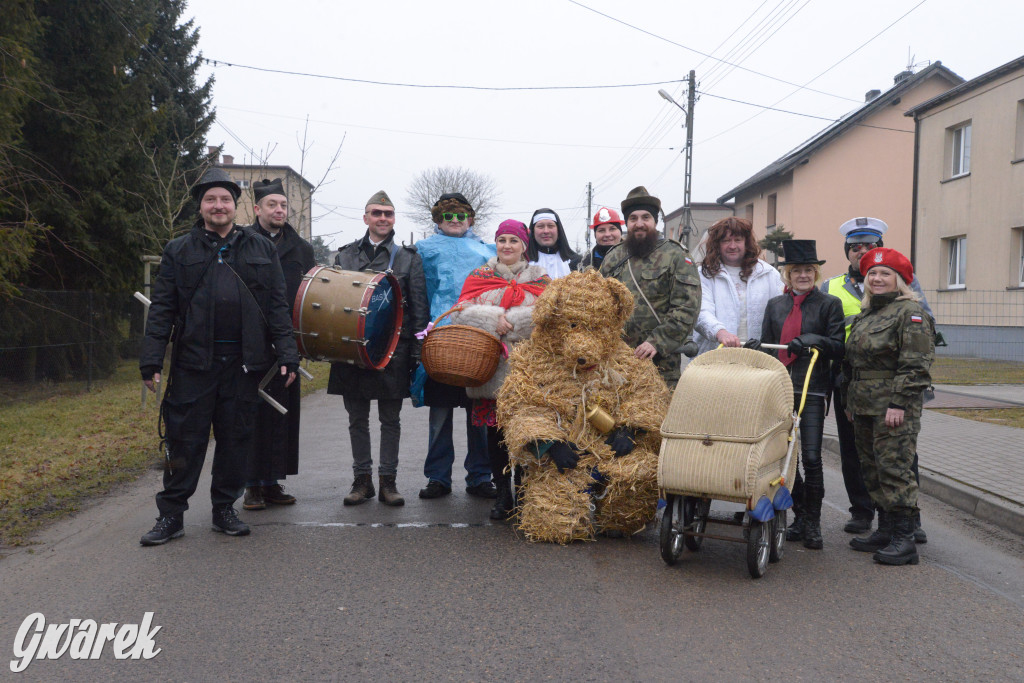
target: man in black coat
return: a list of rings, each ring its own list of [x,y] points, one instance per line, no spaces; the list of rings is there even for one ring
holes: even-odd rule
[[[379,474],[379,501],[392,506],[404,505],[404,500],[397,490],[395,480],[397,471],[400,434],[400,412],[404,399],[409,396],[410,375],[418,365],[421,342],[413,335],[427,326],[430,314],[426,294],[426,285],[421,258],[414,248],[397,244],[394,230],[395,206],[382,189],[367,201],[363,219],[368,228],[364,237],[341,248],[335,259],[335,266],[348,271],[390,272],[398,281],[403,297],[403,322],[398,343],[391,359],[383,370],[364,369],[349,363],[332,363],[327,393],[342,395],[349,418],[349,431],[353,456],[354,481],[350,494],[342,501],[346,505],[358,505],[376,496],[372,478],[372,460],[369,427],[370,402],[376,399],[381,427]]]
[[[284,378],[277,376],[266,386],[267,394],[288,409],[284,416],[266,402],[259,402],[254,445],[246,472],[246,492],[242,507],[247,510],[262,510],[268,505],[290,505],[296,502],[295,497],[284,492],[279,480],[298,473],[301,393],[301,378],[297,377],[291,385],[286,387]],[[314,248],[287,222],[288,204],[282,179],[264,180],[253,183],[255,221],[248,229],[267,238],[275,245],[284,276],[289,315],[293,313],[295,297],[304,274],[315,266]]]
[[[233,225],[240,189],[221,168],[211,168],[193,189],[193,196],[199,203],[200,218],[189,233],[173,240],[165,247],[154,289],[140,359],[140,369],[144,385],[154,392],[160,380],[167,343],[173,339],[170,376],[161,410],[166,439],[163,490],[155,496],[160,515],[154,528],[140,539],[141,545],[158,545],[183,535],[183,514],[199,480],[212,426],[216,442],[212,474],[213,530],[232,535],[247,535],[250,528],[238,519],[233,504],[242,493],[247,459],[252,446],[259,380],[276,358],[287,385],[294,381],[299,361],[286,301],[284,279],[275,247],[268,239]]]

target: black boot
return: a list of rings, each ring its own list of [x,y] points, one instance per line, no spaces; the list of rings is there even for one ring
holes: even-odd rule
[[[250,527],[239,519],[232,505],[220,506],[214,509],[212,515],[212,524],[211,528],[215,531],[233,536],[244,536],[250,534]]]
[[[151,546],[163,544],[184,534],[183,527],[183,515],[163,515],[157,518],[157,522],[153,529],[142,536],[139,543],[144,546]]]
[[[892,539],[893,520],[890,514],[879,509],[878,514],[878,528],[870,535],[866,537],[860,537],[851,539],[849,544],[855,550],[862,552],[875,552],[889,545]]]
[[[396,475],[387,476],[379,475],[379,489],[378,500],[388,506],[403,506],[405,502],[403,497],[398,492],[396,486]]]
[[[890,544],[876,552],[873,556],[874,560],[882,564],[890,565],[919,564],[919,559],[914,538],[914,518],[912,514],[904,512],[893,516],[893,525],[892,538]]]
[[[372,475],[368,473],[356,475],[350,494],[343,499],[343,504],[346,506],[359,505],[375,497],[376,493],[372,480]]]
[[[921,517],[920,512],[914,513],[914,522],[915,526],[914,531],[914,539],[916,544],[923,544],[927,543],[927,535],[921,525]]]
[[[805,495],[805,512],[802,531],[803,545],[809,549],[823,549],[823,542],[820,527],[820,514],[824,491],[823,487],[815,486],[805,483],[804,491]]]
[[[490,512],[490,519],[495,520],[507,520],[513,515],[515,504],[512,488],[511,478],[508,474],[495,480],[496,489],[497,493],[495,502]]]
[[[794,506],[794,519],[793,521],[786,530],[786,540],[792,542],[804,540],[804,514],[802,510],[797,510]]]

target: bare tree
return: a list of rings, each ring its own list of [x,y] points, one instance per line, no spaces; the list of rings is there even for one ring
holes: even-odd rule
[[[476,215],[474,223],[478,227],[484,226],[492,217],[501,194],[497,188],[496,181],[490,176],[467,168],[446,166],[428,169],[417,175],[407,191],[407,199],[414,213],[409,219],[422,227],[422,233],[428,234],[433,223],[431,216],[431,209],[433,205],[442,194],[456,192],[463,194],[473,207]]]

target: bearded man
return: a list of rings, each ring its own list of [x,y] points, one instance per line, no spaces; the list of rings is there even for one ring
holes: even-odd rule
[[[626,217],[627,233],[625,240],[607,253],[600,268],[601,274],[621,281],[635,298],[635,308],[624,329],[624,340],[633,348],[635,357],[652,359],[670,390],[674,389],[680,375],[681,361],[679,349],[690,337],[701,303],[701,292],[698,272],[684,247],[677,242],[662,237],[656,228],[661,205],[660,199],[649,194],[645,187],[639,186],[629,192],[621,204],[622,214]]]

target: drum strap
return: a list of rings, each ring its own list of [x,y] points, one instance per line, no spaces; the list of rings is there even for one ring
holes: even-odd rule
[[[391,273],[394,261],[398,252],[401,247],[397,244],[393,242],[393,243],[390,249],[390,257],[389,261],[388,266],[385,272]]]

